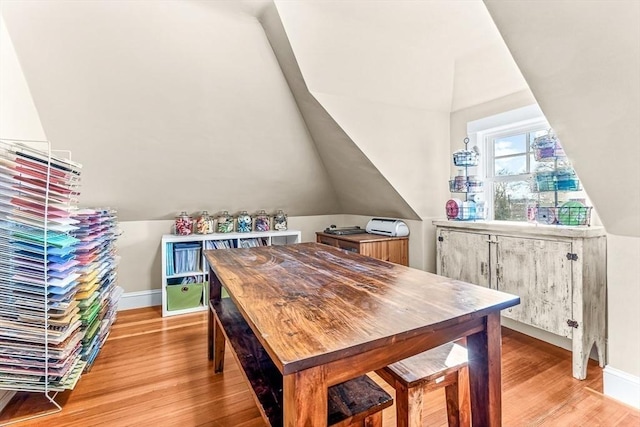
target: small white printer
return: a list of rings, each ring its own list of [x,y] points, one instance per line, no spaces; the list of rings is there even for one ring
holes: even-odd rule
[[[372,218],[366,226],[366,232],[393,237],[403,237],[409,235],[409,229],[403,221],[395,219],[377,218]]]

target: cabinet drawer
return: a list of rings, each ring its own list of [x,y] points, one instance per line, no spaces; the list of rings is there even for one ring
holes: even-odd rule
[[[317,242],[323,244],[336,247],[337,246],[337,240],[329,237],[321,236],[317,236]]]
[[[353,252],[359,253],[360,251],[360,245],[359,243],[347,242],[349,241],[336,240],[337,245],[336,246],[341,249],[347,250]]]

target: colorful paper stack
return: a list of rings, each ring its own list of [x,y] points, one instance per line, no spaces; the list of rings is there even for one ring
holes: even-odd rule
[[[116,286],[117,273],[116,269],[119,259],[116,254],[116,241],[118,234],[116,212],[109,209],[85,209],[77,212],[74,217],[79,221],[78,228],[73,234],[79,241],[76,252],[76,258],[79,263],[78,271],[79,275],[78,281],[79,285],[76,299],[78,303],[80,319],[82,323],[81,328],[84,334],[82,341],[82,359],[87,363],[85,371],[89,371],[108,335],[112,324],[115,320],[117,305],[122,289]]]
[[[73,218],[79,192],[81,166],[68,160],[51,156],[49,150],[43,150],[10,141],[0,140],[0,389],[42,392],[57,392],[74,387],[85,365],[81,358],[83,333],[79,304],[75,298],[79,284],[78,261],[75,254],[79,240],[71,234],[78,229],[78,221]]]

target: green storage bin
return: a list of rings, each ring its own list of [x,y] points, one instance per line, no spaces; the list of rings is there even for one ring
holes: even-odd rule
[[[193,283],[189,284],[171,285],[167,286],[167,310],[172,311],[193,308],[200,306],[202,302],[203,294],[203,289],[204,283]]]

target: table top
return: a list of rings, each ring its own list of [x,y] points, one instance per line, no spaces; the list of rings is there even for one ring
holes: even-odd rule
[[[324,232],[316,232],[316,236],[324,236],[336,239],[341,240],[349,241],[357,243],[376,242],[381,241],[404,240],[408,240],[409,236],[395,237],[382,235],[378,235],[369,233],[352,234],[342,235],[332,234]]]
[[[228,250],[205,250],[208,263],[237,306],[264,347],[282,372],[289,373],[330,362],[483,316],[519,303],[519,297],[486,288],[315,243],[303,243],[290,245]]]

